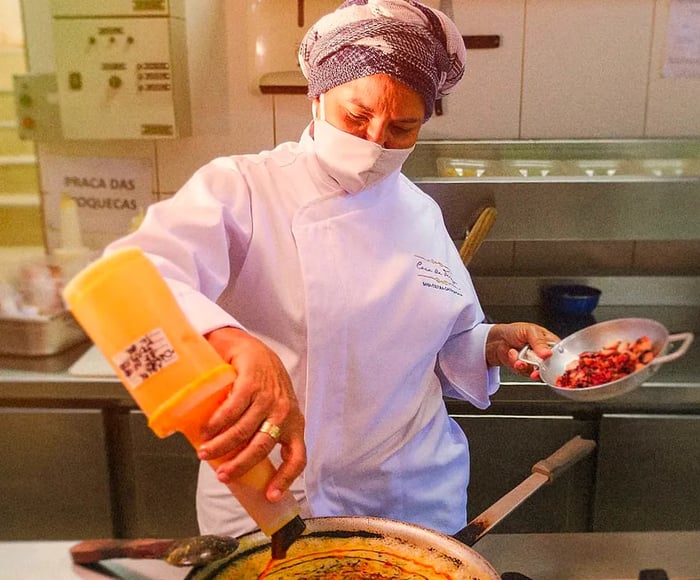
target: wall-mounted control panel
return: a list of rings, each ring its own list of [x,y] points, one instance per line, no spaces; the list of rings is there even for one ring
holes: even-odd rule
[[[51,0],[56,72],[61,120],[64,139],[148,139],[181,137],[190,133],[190,112],[184,8],[184,0]]]

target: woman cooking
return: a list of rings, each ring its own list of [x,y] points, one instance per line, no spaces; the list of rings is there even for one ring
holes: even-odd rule
[[[199,455],[203,461],[237,452],[215,471],[204,461],[200,471],[197,504],[201,532],[239,535],[256,527],[222,482],[238,477],[269,454],[280,468],[266,490],[272,502],[289,487],[301,503],[304,516],[372,515],[412,522],[451,534],[465,526],[469,457],[466,435],[447,415],[443,395],[466,399],[483,410],[499,385],[499,364],[527,374],[535,371],[517,360],[517,351],[528,343],[541,358],[551,354],[547,344],[558,337],[532,323],[486,324],[470,278],[445,227],[438,205],[400,172],[437,100],[447,94],[464,75],[465,49],[459,30],[443,13],[410,0],[349,0],[308,30],[298,56],[307,80],[313,118],[299,140],[262,153],[216,159],[199,170],[173,198],[151,206],[140,229],[107,248],[138,246],[146,252],[169,284],[192,323],[239,373],[229,396],[209,421]]]

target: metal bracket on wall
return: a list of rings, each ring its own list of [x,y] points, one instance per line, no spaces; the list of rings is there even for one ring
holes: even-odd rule
[[[463,35],[462,37],[466,48],[469,50],[478,49],[492,49],[500,47],[501,35]]]

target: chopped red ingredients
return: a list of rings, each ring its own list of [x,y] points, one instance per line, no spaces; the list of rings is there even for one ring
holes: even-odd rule
[[[556,386],[563,388],[581,388],[597,386],[617,380],[634,372],[649,363],[654,357],[651,341],[646,335],[633,342],[618,341],[609,345],[598,351],[587,351],[580,354],[578,358],[570,363],[563,374],[557,377]]]

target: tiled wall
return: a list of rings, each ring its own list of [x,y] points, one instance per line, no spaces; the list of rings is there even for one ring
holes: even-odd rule
[[[527,241],[515,242],[486,240],[470,265],[470,271],[475,275],[502,276],[506,275],[521,276],[563,276],[573,278],[583,276],[626,276],[630,275],[665,276],[700,276],[700,240],[642,241],[561,241],[555,242]]]
[[[485,242],[470,267],[474,274],[544,276],[560,275],[567,276],[700,276],[700,176],[693,183],[596,183],[582,184],[544,183],[527,188],[522,184],[501,185],[495,189],[495,204],[499,213],[490,239]]]

